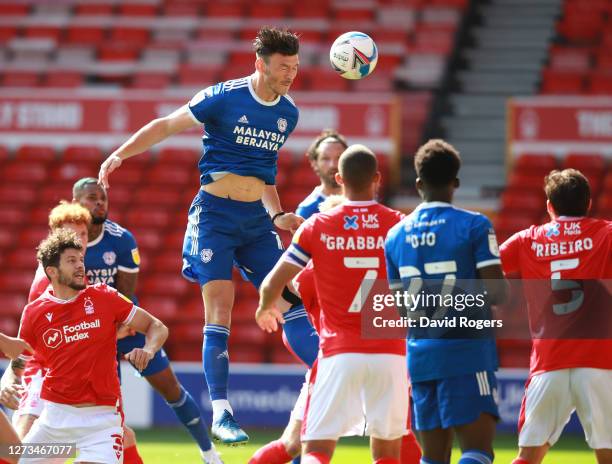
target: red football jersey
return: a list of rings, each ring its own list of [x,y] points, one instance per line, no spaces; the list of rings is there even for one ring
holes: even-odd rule
[[[515,234],[506,241],[500,248],[503,269],[506,274],[519,274],[522,279],[529,313],[529,320],[532,333],[543,333],[542,338],[533,338],[530,368],[532,374],[565,368],[586,367],[612,369],[612,341],[604,336],[597,339],[583,337],[570,339],[572,333],[591,333],[597,329],[591,321],[598,320],[600,310],[609,311],[609,305],[602,304],[601,297],[610,299],[608,286],[602,279],[612,279],[612,222],[600,219],[560,217],[544,225],[531,227]]]
[[[314,269],[311,261],[294,279],[294,284],[300,295],[302,301],[312,323],[318,334],[320,331],[320,306],[314,280]]]
[[[384,241],[389,229],[402,219],[402,214],[373,201],[346,201],[341,205],[326,212],[312,216],[300,226],[284,256],[284,260],[305,268],[311,258],[314,269],[314,281],[320,307],[320,346],[324,357],[350,352],[405,354],[405,340],[388,340],[366,339],[361,337],[361,322],[362,300],[366,300],[367,287],[376,279],[386,280],[386,267],[384,255]]]
[[[31,285],[28,297],[28,303],[32,302],[42,295],[49,286],[50,282],[45,273],[41,263],[39,262],[33,281]]]
[[[46,291],[50,284],[50,282],[45,273],[41,263],[39,262],[28,296],[28,303],[32,302],[38,298]],[[41,355],[36,350],[26,363],[23,376],[25,381],[27,382],[27,378],[35,374],[39,371],[45,369]]]
[[[58,403],[69,404],[93,403],[97,405],[116,405],[120,397],[120,386],[117,372],[116,329],[118,323],[129,323],[137,308],[127,298],[120,296],[116,290],[103,284],[96,284],[85,289],[72,299],[67,301],[56,298],[51,287],[39,298],[25,307],[22,317],[19,336],[28,342],[41,357],[48,371],[43,383],[41,398]]]

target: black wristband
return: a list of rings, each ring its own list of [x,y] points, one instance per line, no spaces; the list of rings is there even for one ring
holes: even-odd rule
[[[274,225],[276,218],[280,217],[281,216],[286,214],[286,212],[284,211],[280,211],[272,216],[271,220]]]

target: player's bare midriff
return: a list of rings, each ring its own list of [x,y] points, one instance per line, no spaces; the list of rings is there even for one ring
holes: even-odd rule
[[[242,176],[230,173],[219,179],[202,187],[202,189],[208,193],[219,197],[232,199],[238,201],[250,202],[260,200],[263,195],[265,187],[265,182],[258,178],[250,176]]]

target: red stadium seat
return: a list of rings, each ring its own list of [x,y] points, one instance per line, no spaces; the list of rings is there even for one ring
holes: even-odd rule
[[[550,69],[546,69],[543,73],[542,86],[542,93],[549,94],[579,94],[583,92],[584,88],[584,80],[582,72],[568,71],[558,71]]]
[[[73,183],[84,177],[97,177],[99,168],[99,164],[89,163],[79,163],[70,162],[59,164],[50,171],[49,178],[51,181],[61,183]]]
[[[56,197],[50,201],[47,205],[43,206],[39,206],[32,209],[28,216],[28,223],[30,226],[41,227],[45,227],[48,223],[48,217],[50,212],[53,207],[57,205],[59,201]]]
[[[179,311],[179,306],[175,298],[159,298],[161,297],[150,298],[147,296],[143,296],[139,301],[139,306],[146,310],[166,323],[175,319]]]
[[[251,18],[264,19],[276,18],[277,19],[285,17],[287,12],[286,6],[280,3],[270,4],[266,4],[259,2],[255,2],[251,4],[249,13],[248,13]]]
[[[28,294],[35,272],[35,266],[32,269],[27,271],[13,270],[9,270],[2,274],[0,274],[0,288],[4,292],[14,292],[23,294],[24,296]],[[21,307],[18,314],[20,314],[23,307]]]
[[[8,150],[6,146],[0,145],[0,163],[4,163],[3,162],[8,160],[10,155]]]
[[[608,191],[601,194],[597,200],[595,211],[596,215],[599,217],[605,218],[609,220],[612,216],[612,191]]]
[[[161,73],[139,72],[134,75],[132,79],[131,86],[132,88],[147,89],[162,89],[168,87],[171,83],[171,76],[166,73]]]
[[[40,162],[45,163],[53,161],[56,159],[56,153],[54,148],[50,146],[36,145],[22,145],[17,149],[16,154],[16,159],[20,162],[25,161]]]
[[[165,7],[164,5],[162,16],[164,17],[173,16],[180,16],[192,18],[200,15],[200,5],[196,4],[177,4],[171,1],[166,3]]]
[[[522,154],[516,160],[512,169],[516,172],[526,172],[533,173],[533,175],[539,174],[544,175],[549,173],[550,171],[558,168],[558,162],[555,156],[550,154]]]
[[[103,154],[100,148],[96,146],[76,145],[70,145],[64,149],[62,157],[62,162],[84,162],[101,163]]]
[[[138,185],[144,173],[143,172],[142,166],[132,165],[131,159],[123,163],[121,167],[112,173],[109,180],[111,186],[134,186]],[[145,154],[140,156],[146,156]]]
[[[58,27],[48,26],[29,26],[24,29],[24,36],[28,38],[46,38],[51,39],[57,42],[59,41],[62,33],[62,29]]]
[[[8,163],[2,168],[2,172],[0,172],[0,177],[5,181],[24,182],[43,183],[47,176],[46,167],[40,163],[29,161],[25,162],[14,162]]]
[[[206,4],[205,14],[209,17],[226,17],[239,18],[244,16],[245,11],[243,5],[236,3],[222,3],[212,2]]]
[[[165,164],[163,165],[156,165],[147,173],[147,179],[150,184],[179,187],[195,182],[197,182],[197,172],[193,169],[188,169],[182,165],[169,166]]]
[[[219,71],[218,67],[192,65],[190,64],[184,64],[179,68],[178,78],[179,84],[185,86],[195,86],[202,87],[214,83],[218,79]]]
[[[80,15],[88,15],[86,16],[95,15],[100,15],[100,16],[113,14],[114,4],[110,3],[101,3],[97,4],[91,3],[77,3],[75,6],[75,14]]]
[[[373,21],[375,12],[375,10],[371,8],[337,8],[334,13],[334,20],[337,21]]]
[[[114,43],[104,43],[100,45],[98,59],[102,61],[134,61],[138,58],[139,52],[139,46],[131,43]]]
[[[160,231],[154,228],[143,227],[139,225],[135,225],[127,227],[133,235],[139,248],[146,250],[141,255],[142,260],[150,260],[152,257],[148,255],[147,250],[157,250],[161,248],[164,238],[162,231]]]
[[[140,285],[140,292],[148,296],[155,295],[160,295],[177,298],[181,298],[188,294],[190,283],[180,275],[176,273],[164,272],[166,273],[158,273],[151,275],[144,279],[142,285]]]
[[[116,43],[128,43],[132,46],[142,47],[148,43],[150,39],[150,32],[148,28],[127,27],[119,26],[114,28],[110,32],[110,40]]]
[[[2,77],[2,85],[6,87],[37,87],[40,81],[40,77],[37,72],[19,71],[10,71],[4,73]]]
[[[96,45],[102,43],[105,37],[105,28],[94,26],[69,26],[66,32],[66,42],[74,44],[87,44]]]
[[[155,16],[157,13],[157,9],[156,5],[151,4],[131,3],[120,3],[118,6],[118,14],[125,16],[137,16],[146,17]]]
[[[142,207],[137,210],[131,210],[126,213],[124,220],[129,228],[143,228],[147,227],[162,228],[167,226],[170,221],[170,214],[165,211],[160,211],[158,207],[151,205],[146,208]]]
[[[201,150],[176,148],[163,148],[159,151],[158,158],[158,163],[168,165],[168,164],[179,165],[185,165],[191,168],[193,168],[200,158],[202,154]]]
[[[12,26],[0,26],[0,43],[7,42],[11,40],[17,36],[18,35],[18,31],[16,27]],[[3,7],[3,12],[4,10],[4,5]]]
[[[6,256],[5,263],[11,270],[20,269],[27,270],[31,270],[37,268],[36,252],[34,248],[21,248],[13,251]]]
[[[3,183],[0,186],[0,204],[11,205],[17,205],[26,206],[34,202],[38,195],[37,186],[27,183]]]
[[[233,363],[262,363],[266,361],[264,351],[261,349],[255,349],[250,347],[246,347],[241,345],[235,346],[230,345],[229,350],[232,362]]]
[[[19,238],[19,242],[20,246],[24,247],[30,250],[34,250],[37,245],[47,236],[49,232],[49,228],[46,226],[30,226],[23,230],[20,234]]]
[[[612,70],[607,70],[605,71],[600,71],[591,73],[588,79],[588,91],[590,94],[603,95],[608,95],[612,94]]]
[[[65,181],[52,184],[48,183],[40,187],[39,192],[40,203],[37,206],[52,207],[56,206],[61,200],[71,201],[72,195],[72,189],[73,181]]]
[[[0,317],[0,332],[12,336],[16,336],[18,332],[19,326],[18,317]]]
[[[321,2],[316,2],[313,1],[309,2],[293,2],[291,10],[291,15],[296,19],[316,19],[318,18],[327,20],[329,16],[329,9],[328,2],[325,1]]]
[[[501,195],[501,207],[503,212],[513,211],[522,213],[524,215],[532,215],[537,218],[545,209],[545,203],[541,194],[537,193],[531,193],[527,192],[522,189],[508,189]]]
[[[528,171],[520,170],[514,170],[511,175],[510,179],[507,186],[516,189],[523,189],[531,191],[543,192],[544,178],[541,174],[533,174]]]
[[[178,205],[181,201],[181,192],[177,190],[172,190],[165,186],[154,183],[153,185],[141,188],[137,190],[133,198],[136,207],[143,205],[158,205],[163,208],[174,207]]]
[[[236,323],[232,324],[229,340],[229,343],[235,345],[246,345],[256,347],[266,345],[267,334],[258,327],[253,318],[252,322]]]
[[[574,153],[567,155],[563,162],[563,168],[573,168],[579,170],[584,174],[591,173],[598,175],[604,175],[606,168],[606,160],[602,155],[596,154],[583,154]]]
[[[589,69],[591,57],[591,49],[583,47],[565,47],[553,46],[550,51],[550,68],[557,70],[570,70],[583,72]]]
[[[349,81],[343,78],[339,78],[338,74],[330,70],[329,71],[325,68],[315,68],[310,75],[310,87],[312,90],[323,91],[331,91],[344,92],[349,90]]]
[[[158,255],[153,258],[153,266],[157,271],[162,272],[173,272],[180,273],[182,266],[182,259],[181,255],[180,250],[173,249],[169,251],[165,251]]]
[[[3,293],[8,290],[3,287],[3,292],[0,296],[2,303],[0,306],[0,314],[5,317],[13,317],[18,318],[20,317],[27,302],[27,292],[13,293]]]
[[[186,216],[183,222],[179,227],[178,223],[175,228],[169,233],[165,236],[164,241],[164,249],[170,251],[175,251],[176,253],[180,253],[182,249],[185,234],[186,224]]]
[[[18,234],[18,231],[13,229],[7,225],[3,225],[0,229],[0,250],[11,247],[12,248],[15,244],[15,238]],[[2,207],[0,205],[0,210]],[[2,256],[0,253],[0,257]],[[15,226],[18,227],[20,226]]]
[[[43,79],[42,85],[47,87],[68,88],[78,87],[82,85],[84,81],[83,75],[77,72],[59,71],[54,71],[46,74]]]
[[[501,213],[494,222],[494,227],[497,237],[499,243],[502,243],[513,234],[521,230],[525,229],[538,222],[535,216],[526,216],[519,213],[512,212],[507,214]]]
[[[2,9],[3,15],[9,16],[25,16],[29,14],[30,8],[30,4],[22,3],[15,3],[3,2]]]
[[[13,225],[16,226],[21,226],[26,223],[27,216],[27,212],[22,206],[12,205],[0,205],[0,226],[5,227]]]

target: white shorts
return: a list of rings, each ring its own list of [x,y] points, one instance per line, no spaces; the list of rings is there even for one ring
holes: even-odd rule
[[[337,440],[340,436],[366,435],[385,440],[395,440],[407,433],[408,396],[408,379],[406,358],[400,355],[388,354],[343,353],[329,357],[318,359],[312,371],[309,389],[309,395],[302,430],[302,441],[319,440]]]
[[[32,415],[38,417],[41,415],[45,401],[40,398],[44,376],[41,369],[34,374],[23,379],[24,389],[18,408],[13,415],[12,421],[13,421],[14,426],[19,415]]]
[[[293,421],[303,421],[308,395],[308,388],[311,370],[309,369],[305,375],[305,380],[302,386],[297,400],[291,413],[290,420]]]
[[[76,443],[77,457],[74,462],[86,462],[110,464],[123,464],[123,435],[122,418],[116,407],[109,406],[77,407],[46,401],[41,415],[24,438],[23,443],[60,443],[65,444]],[[19,463],[64,463],[67,458],[22,458]]]
[[[540,446],[547,443],[552,446],[559,438],[573,411],[576,411],[584,430],[587,443],[593,449],[612,449],[612,378],[612,370],[588,368],[573,368],[550,371],[533,376],[528,382],[522,404],[519,422],[519,447]]]

